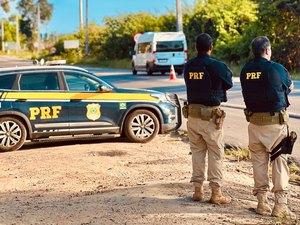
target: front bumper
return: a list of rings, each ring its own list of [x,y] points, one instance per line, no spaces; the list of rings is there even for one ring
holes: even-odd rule
[[[176,130],[182,125],[182,119],[181,106],[179,98],[177,94],[169,94],[169,96],[174,104],[175,110],[175,114],[171,115],[169,115],[169,120],[173,122],[162,124],[161,134],[162,133],[166,133],[171,131]]]

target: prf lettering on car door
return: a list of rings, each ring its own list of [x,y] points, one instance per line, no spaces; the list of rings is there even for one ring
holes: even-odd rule
[[[40,119],[54,119],[59,117],[59,114],[62,108],[61,106],[55,106],[49,107],[45,106],[47,107],[31,107],[29,108],[30,114],[30,120],[36,120],[37,117],[40,117]]]

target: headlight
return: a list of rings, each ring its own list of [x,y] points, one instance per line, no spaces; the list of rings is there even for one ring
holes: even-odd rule
[[[151,94],[151,96],[156,98],[160,100],[161,102],[165,102],[170,103],[175,106],[178,107],[179,105],[178,98],[176,94],[168,93],[161,94],[159,93],[154,93],[156,94]]]
[[[151,96],[158,99],[162,102],[168,102],[168,100],[166,96],[166,94],[154,93],[156,94],[151,94]]]

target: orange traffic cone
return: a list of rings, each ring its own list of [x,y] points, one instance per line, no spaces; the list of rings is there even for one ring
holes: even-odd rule
[[[170,80],[176,80],[177,79],[176,76],[175,70],[173,65],[171,65],[170,70]]]

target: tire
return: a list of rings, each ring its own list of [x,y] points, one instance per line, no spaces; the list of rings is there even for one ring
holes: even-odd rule
[[[147,63],[146,69],[147,75],[152,75],[153,73],[153,72],[148,64]]]
[[[133,62],[132,64],[132,73],[133,75],[137,75],[137,69],[136,71],[135,66]]]
[[[126,119],[124,126],[124,132],[126,136],[130,141],[140,143],[145,143],[150,141],[158,134],[160,125],[158,120],[156,116],[151,112],[147,110],[137,110],[130,113],[130,114]]]
[[[27,133],[26,129],[22,122],[19,120],[15,118],[11,117],[3,117],[1,118],[0,119],[0,151],[13,151],[17,150],[22,147],[26,139]]]

